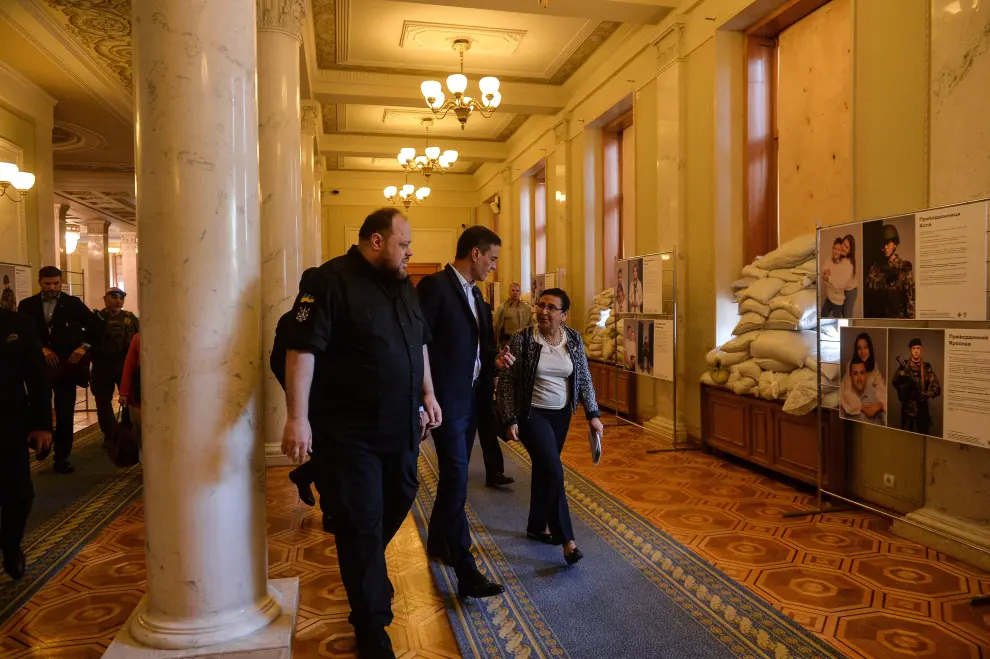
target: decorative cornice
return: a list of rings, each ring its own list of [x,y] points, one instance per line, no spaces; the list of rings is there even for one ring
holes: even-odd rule
[[[302,43],[302,28],[305,21],[305,0],[256,0],[257,6],[257,25],[259,30],[277,31],[288,35]]]
[[[337,64],[337,49],[336,45],[337,33],[335,18],[336,13],[335,6],[335,0],[312,0],[313,19],[314,27],[317,66],[321,69],[329,69]]]
[[[333,133],[339,130],[338,124],[340,117],[338,114],[338,109],[339,105],[331,102],[322,104],[322,125],[324,133]]]
[[[57,165],[56,170],[79,171],[94,172],[105,171],[134,173],[134,167],[133,163],[115,162],[61,162]]]
[[[319,123],[320,107],[318,103],[303,103],[301,106],[301,132],[306,135],[315,136],[319,134],[320,122]]]
[[[495,136],[495,141],[503,142],[507,141],[511,136],[515,134],[530,117],[532,115],[518,114]]]
[[[131,31],[131,0],[88,0],[84,3],[73,0],[45,0],[46,6],[65,17],[64,29],[79,42],[109,75],[129,92],[133,91],[131,61],[132,46]]]
[[[683,36],[686,25],[682,17],[678,17],[665,29],[660,34],[653,42],[657,57],[657,71],[662,71],[672,64],[683,59]]]

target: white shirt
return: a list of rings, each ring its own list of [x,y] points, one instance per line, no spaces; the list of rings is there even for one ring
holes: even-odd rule
[[[833,262],[829,265],[830,273],[829,279],[825,282],[826,290],[826,295],[833,304],[842,305],[845,300],[845,291],[855,287],[854,280],[853,267],[851,263],[848,259],[843,258],[837,263]]]
[[[477,308],[475,297],[473,293],[474,284],[467,281],[455,267],[451,263],[451,267],[457,276],[476,322],[479,326],[479,342],[476,348],[476,357],[473,378],[473,382],[477,380],[480,375],[481,368],[480,355],[480,329],[479,312]]]
[[[48,299],[43,299],[43,310],[46,324],[50,324],[59,296],[55,296],[54,298]]]
[[[569,394],[569,379],[573,372],[573,363],[566,348],[567,344],[567,334],[561,326],[562,341],[559,346],[550,346],[537,329],[533,330],[536,342],[541,346],[540,359],[537,368],[533,391],[532,406],[540,409],[557,410],[562,409],[568,404]]]

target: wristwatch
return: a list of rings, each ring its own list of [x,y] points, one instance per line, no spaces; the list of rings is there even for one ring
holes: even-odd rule
[[[91,349],[91,345],[88,343],[84,342],[80,344],[87,352]]]

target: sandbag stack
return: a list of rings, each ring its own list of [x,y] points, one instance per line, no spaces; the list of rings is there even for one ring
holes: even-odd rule
[[[589,358],[607,361],[612,361],[616,356],[616,352],[618,348],[618,360],[623,359],[623,346],[621,341],[617,342],[616,338],[622,324],[614,315],[609,314],[603,326],[601,324],[602,312],[611,309],[614,297],[614,289],[609,288],[601,292],[594,297],[592,307],[589,311],[586,325],[584,329],[584,337],[586,353]]]
[[[800,415],[812,410],[817,402],[818,341],[815,331],[818,323],[816,281],[815,234],[795,238],[743,268],[741,278],[731,284],[739,306],[739,320],[733,331],[734,338],[709,353],[707,359],[710,370],[702,376],[703,383],[727,388],[739,395],[751,395],[770,400],[785,400],[784,411]]]

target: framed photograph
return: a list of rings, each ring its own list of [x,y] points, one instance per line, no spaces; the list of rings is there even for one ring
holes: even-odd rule
[[[628,312],[628,299],[627,295],[628,283],[628,262],[625,260],[617,260],[615,263],[615,279],[614,296],[616,312],[621,313]]]
[[[643,258],[627,259],[627,279],[628,283],[626,293],[628,301],[628,311],[632,313],[644,313],[645,292],[643,264]]]
[[[915,214],[862,223],[864,286],[864,317],[868,318],[915,319],[915,257],[916,251],[915,228]]]
[[[824,228],[820,230],[819,275],[819,310],[821,318],[863,318],[863,290],[864,272],[862,255],[863,239],[863,224],[850,224],[832,228]]]
[[[890,374],[889,414],[888,427],[940,438],[944,436],[944,399],[942,385],[946,378],[945,355],[945,331],[930,329],[892,329],[888,330],[888,370]]]
[[[889,425],[888,397],[888,373],[883,370],[887,368],[888,343],[887,330],[883,328],[841,327],[840,332],[840,352],[842,372],[840,386],[840,417],[847,419],[875,425]]]

